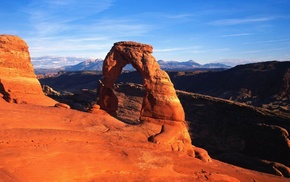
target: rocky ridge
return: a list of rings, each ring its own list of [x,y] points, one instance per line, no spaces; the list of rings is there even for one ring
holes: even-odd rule
[[[235,67],[224,71],[216,72],[205,72],[198,74],[190,74],[190,73],[177,76],[170,76],[175,85],[176,89],[183,90],[190,92],[198,93],[226,99],[245,103],[251,105],[260,107],[271,110],[290,114],[290,61],[285,61],[281,62],[275,61],[271,61],[267,62],[264,62],[241,65]]]

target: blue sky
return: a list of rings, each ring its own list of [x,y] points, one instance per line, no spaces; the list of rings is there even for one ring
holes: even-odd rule
[[[184,61],[193,60],[202,64],[212,62],[243,62],[277,60],[290,60],[290,0],[168,0],[91,0],[1,0],[0,13],[0,34],[12,34],[20,36],[29,44],[31,57],[48,56],[70,56],[96,58],[104,58],[114,42],[126,40],[130,40],[150,44],[154,47],[154,55],[156,59]]]

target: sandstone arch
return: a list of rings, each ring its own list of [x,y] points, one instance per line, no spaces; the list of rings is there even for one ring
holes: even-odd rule
[[[151,54],[153,50],[152,46],[135,42],[116,42],[106,57],[103,66],[103,84],[98,104],[99,102],[100,107],[113,115],[117,109],[117,99],[114,93],[113,88],[115,82],[117,78],[121,73],[123,68],[128,64],[130,64],[142,75],[145,90],[145,94],[140,115],[140,121],[152,118],[154,119],[158,119],[183,122],[185,119],[184,111],[171,81],[168,75],[165,71],[161,70],[159,65],[155,58]]]
[[[188,155],[197,157],[205,161],[212,161],[204,149],[193,147],[191,144],[191,139],[185,123],[185,116],[183,108],[176,94],[176,92],[170,79],[167,73],[161,69],[155,58],[150,54],[154,51],[151,45],[143,44],[135,42],[116,42],[106,57],[103,66],[103,81],[99,89],[100,93],[98,103],[101,108],[114,115],[118,108],[118,100],[114,92],[114,84],[117,78],[121,74],[123,67],[130,63],[142,76],[145,93],[142,106],[140,113],[140,120],[142,123],[144,128],[151,130],[152,126],[156,124],[160,126],[160,130],[149,137],[148,140],[155,143],[164,144],[169,150],[180,151],[185,151]]]

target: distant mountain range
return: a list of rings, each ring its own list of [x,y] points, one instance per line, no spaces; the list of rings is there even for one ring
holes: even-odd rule
[[[202,65],[192,60],[187,61],[183,62],[173,61],[167,61],[159,60],[158,62],[160,66],[163,70],[185,70],[202,69],[215,69],[220,68],[227,69],[231,68],[231,67],[221,63],[211,63]]]
[[[192,60],[187,61],[185,62],[171,61],[167,61],[159,60],[158,62],[160,66],[163,70],[184,70],[203,69],[214,69],[221,68],[226,69],[230,68],[229,66],[219,63],[213,63],[202,65]],[[95,59],[97,60],[87,60],[75,65],[71,66],[65,66],[64,69],[66,71],[77,71],[92,70],[96,70],[100,71],[102,70],[103,62],[105,60],[99,59]],[[135,70],[131,65],[127,65],[124,69],[125,70]]]
[[[65,71],[79,71],[92,70],[96,70],[100,71],[102,70],[103,62],[105,60],[101,59],[97,59],[93,60],[94,59],[88,59],[90,60],[83,61],[75,65],[67,66],[65,66],[63,67]]]
[[[46,56],[48,57],[32,58],[32,63],[33,63],[37,73],[45,71],[43,70],[49,71],[47,70],[64,71],[77,71],[94,70],[101,71],[102,69],[104,59],[90,59],[70,57],[50,57]],[[183,62],[175,61],[170,61],[158,60],[158,62],[160,66],[163,70],[174,71],[185,70],[208,69],[227,69],[231,68],[231,67],[221,63],[211,63],[202,65],[192,60],[187,61]],[[135,70],[131,65],[127,65],[124,69],[125,70]]]

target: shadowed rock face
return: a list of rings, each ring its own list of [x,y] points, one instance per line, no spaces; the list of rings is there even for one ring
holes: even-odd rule
[[[100,96],[99,101],[101,108],[106,110],[111,113],[116,113],[118,101],[113,91],[113,87],[117,77],[121,74],[122,70],[127,64],[131,64],[142,76],[145,89],[145,95],[144,97],[140,115],[141,120],[148,118],[176,121],[184,121],[185,119],[184,112],[171,81],[168,75],[165,71],[161,70],[159,65],[156,60],[151,54],[153,50],[152,46],[134,42],[119,42],[115,44],[107,55],[104,62],[103,69],[103,85]]]
[[[1,96],[8,102],[19,103],[30,103],[44,105],[52,105],[56,102],[49,98],[44,96],[41,86],[39,82],[36,78],[32,64],[30,60],[30,56],[27,44],[20,38],[16,36],[10,35],[0,35],[0,91]]]
[[[175,88],[181,90],[212,96],[245,103],[251,105],[271,110],[277,112],[282,112],[286,114],[290,114],[290,61],[269,61],[265,62],[261,62],[242,65],[237,66],[228,70],[216,72],[205,72],[198,74],[190,74],[192,73],[171,77],[172,82],[175,84]]]

